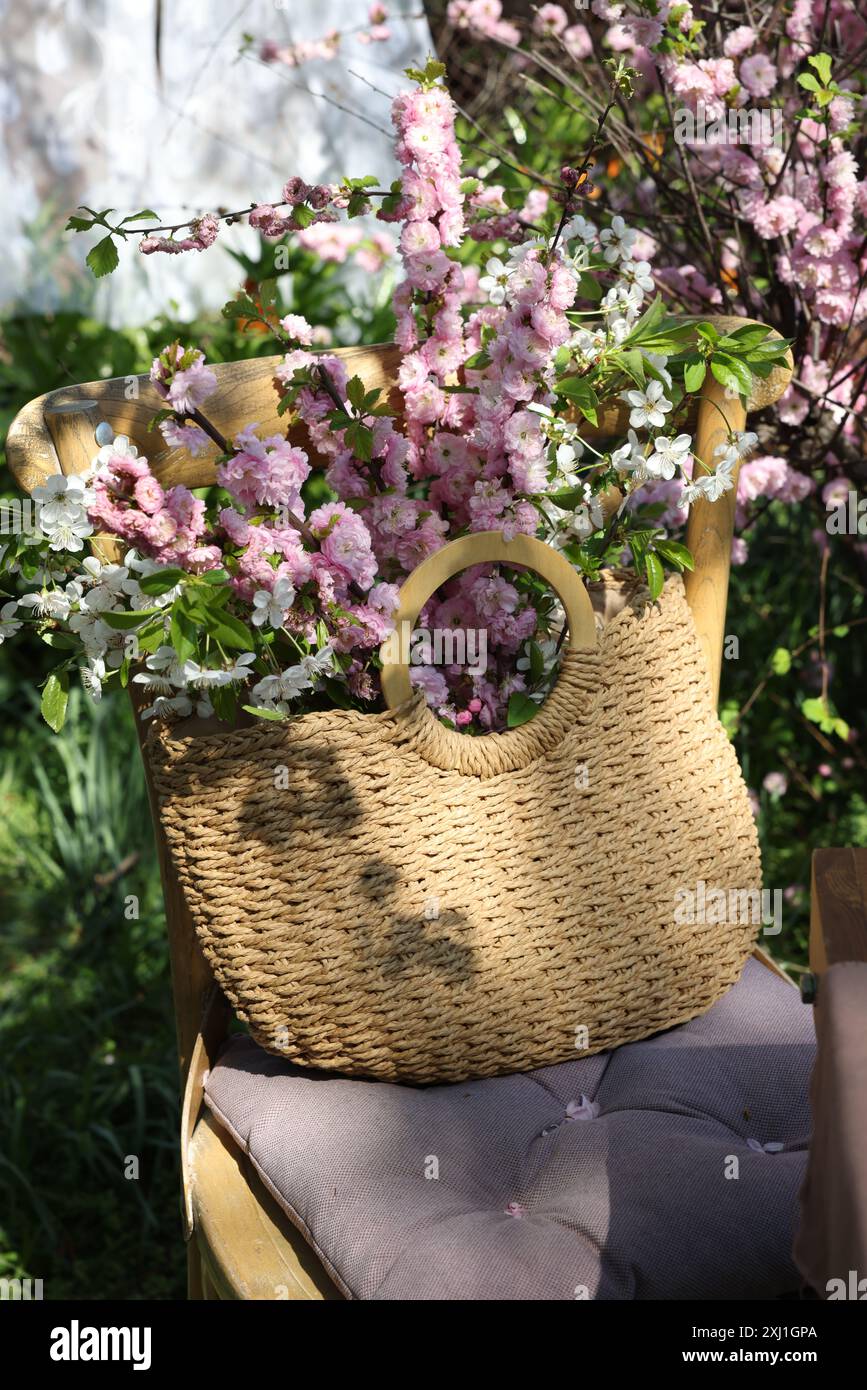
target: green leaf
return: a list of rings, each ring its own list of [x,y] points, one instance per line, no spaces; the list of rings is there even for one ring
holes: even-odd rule
[[[580,274],[577,290],[578,297],[586,299],[592,302],[599,302],[604,294],[604,287],[595,276],[588,272]]]
[[[40,709],[43,719],[55,733],[59,732],[65,722],[69,690],[69,678],[67,670],[50,673],[43,690]]]
[[[848,738],[849,727],[846,721],[837,716],[830,702],[820,697],[806,699],[801,706],[801,711],[806,718],[817,724],[824,733],[834,733],[844,740]]]
[[[565,396],[572,401],[591,423],[595,425],[597,421],[596,409],[598,405],[598,398],[594,390],[584,378],[577,376],[563,378],[555,384],[554,389],[556,394]]]
[[[529,642],[530,676],[532,685],[537,685],[544,675],[544,656],[540,647],[536,641]]]
[[[274,721],[285,721],[285,715],[278,711],[244,704],[242,707],[244,711],[258,718]]]
[[[158,214],[152,210],[146,208],[134,214],[126,216],[121,221],[121,225],[128,223],[150,219],[156,221],[158,220]]]
[[[637,385],[643,389],[646,382],[645,360],[639,348],[632,348],[623,352],[610,354],[612,363],[620,368]]]
[[[552,493],[541,493],[536,496],[541,500],[547,501],[565,511],[572,511],[585,504],[586,500],[583,487],[562,489]]]
[[[652,336],[660,325],[665,316],[665,307],[661,296],[657,295],[653,302],[637,321],[627,339],[626,343],[639,343]]]
[[[206,571],[200,575],[200,579],[206,584],[212,586],[220,585],[228,581],[230,577],[229,572],[221,567]]]
[[[61,632],[46,631],[41,634],[42,641],[54,649],[67,650],[81,650],[81,645],[80,639],[69,634]]]
[[[186,572],[179,568],[169,567],[163,570],[144,576],[139,582],[139,586],[144,593],[154,596],[164,594],[187,578]]]
[[[691,552],[686,546],[678,542],[666,539],[654,541],[655,550],[659,556],[666,560],[680,571],[687,569],[691,571],[694,569],[694,560]]]
[[[370,428],[359,421],[353,421],[345,430],[346,443],[356,457],[363,462],[369,462],[372,457],[373,434]]]
[[[86,263],[96,278],[101,278],[110,273],[117,267],[119,260],[117,249],[111,234],[97,243],[86,256]]]
[[[202,621],[191,610],[191,606],[184,594],[173,606],[171,614],[170,635],[170,642],[177,652],[180,663],[190,659],[198,649]]]
[[[712,324],[703,322],[696,325],[695,332],[704,340],[714,346],[718,343],[720,335]]]
[[[798,75],[796,79],[798,85],[809,91],[818,93],[821,89],[820,84],[816,77],[811,74],[806,73]]]
[[[351,378],[347,383],[346,392],[347,399],[357,411],[363,410],[365,399],[365,388],[363,383],[357,375]]]
[[[785,675],[790,671],[792,663],[790,651],[783,647],[779,647],[774,650],[771,659],[771,667],[774,674],[781,675]]]
[[[660,595],[664,586],[665,578],[663,566],[657,554],[649,551],[645,557],[644,566],[651,599],[656,600]]]
[[[687,392],[695,393],[700,390],[705,380],[707,367],[706,361],[702,360],[688,365],[684,368],[684,385]]]
[[[831,56],[827,53],[823,52],[818,54],[808,57],[807,62],[817,72],[822,83],[825,87],[829,84],[831,77],[832,61]]]
[[[153,608],[131,611],[120,611],[116,612],[106,611],[99,614],[100,619],[113,629],[122,631],[134,629],[151,617],[160,612],[160,609]]]
[[[210,635],[223,646],[245,651],[254,650],[255,646],[255,640],[249,628],[237,618],[227,612],[222,612],[217,616],[216,624],[210,631]]]
[[[509,699],[507,713],[507,728],[516,728],[530,721],[538,713],[539,705],[522,692],[517,691],[512,693]]]
[[[711,360],[711,369],[713,370],[714,363],[720,364],[726,367],[733,375],[738,384],[738,389],[742,395],[749,396],[752,389],[752,374],[747,366],[741,361],[726,354],[716,352]]]

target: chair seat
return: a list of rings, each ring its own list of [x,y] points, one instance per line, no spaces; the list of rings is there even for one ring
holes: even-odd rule
[[[791,1254],[809,1133],[808,1084],[815,1048],[812,1014],[791,986],[756,960],[750,960],[739,982],[707,1014],[684,1025],[614,1051],[512,1076],[433,1087],[395,1085],[301,1070],[263,1051],[245,1035],[231,1038],[206,1082],[206,1103],[318,1256],[341,1293],[354,1299],[763,1299],[794,1291],[800,1282]]]

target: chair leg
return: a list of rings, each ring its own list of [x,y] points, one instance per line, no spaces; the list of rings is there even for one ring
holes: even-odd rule
[[[187,1298],[191,1301],[200,1301],[205,1300],[207,1296],[204,1285],[204,1274],[201,1255],[194,1235],[187,1244]]]

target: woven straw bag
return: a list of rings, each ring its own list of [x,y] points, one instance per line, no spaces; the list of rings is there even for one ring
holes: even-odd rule
[[[382,675],[388,710],[376,716],[337,710],[192,739],[154,728],[146,745],[169,847],[205,954],[227,997],[262,1046],[302,1065],[391,1080],[452,1081],[529,1069],[610,1048],[688,1020],[710,1007],[740,975],[757,929],[747,923],[693,924],[677,907],[679,889],[757,890],[761,882],[757,835],[735,753],[713,709],[701,653],[679,576],[670,579],[656,604],[632,600],[598,632],[588,593],[566,560],[536,539],[490,533],[453,542],[421,565],[404,585],[397,621],[414,624],[425,601],[444,580],[483,558],[536,568],[561,596],[569,624],[569,643],[555,688],[532,721],[510,732],[471,738],[443,727],[411,688],[406,666],[387,664]]]

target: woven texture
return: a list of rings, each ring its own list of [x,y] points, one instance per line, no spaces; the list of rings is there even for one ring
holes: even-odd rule
[[[520,1075],[423,1088],[319,1075],[267,1055],[247,1037],[232,1037],[206,1082],[206,1103],[251,1159],[264,1182],[348,1297],[378,1300],[574,1300],[584,1289],[589,1300],[769,1299],[797,1289],[800,1281],[791,1253],[810,1130],[808,1082],[816,1046],[812,1014],[793,987],[752,959],[737,984],[700,1019],[620,1049]],[[781,1152],[760,1152],[754,1145],[781,1144]]]
[[[262,1046],[301,1064],[388,1079],[438,1081],[513,1072],[604,1050],[692,1018],[709,1007],[740,975],[757,929],[746,922],[710,925],[678,922],[676,892],[698,886],[747,891],[761,886],[754,818],[733,749],[716,716],[681,581],[675,577],[654,606],[633,601],[606,624],[596,652],[567,655],[554,691],[531,723],[504,734],[473,738],[443,728],[418,698],[396,712],[373,716],[343,711],[310,714],[288,725],[266,723],[218,736],[184,740],[154,729],[147,749],[172,857],[206,956],[228,998]]]

